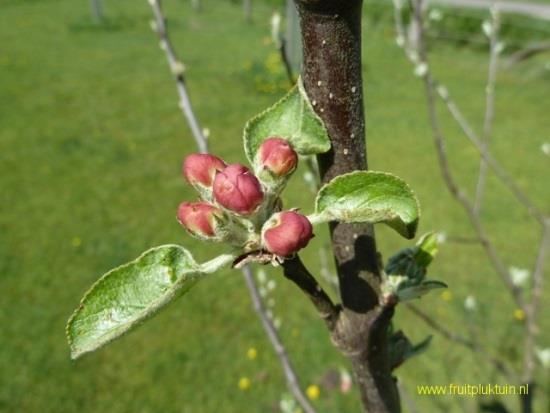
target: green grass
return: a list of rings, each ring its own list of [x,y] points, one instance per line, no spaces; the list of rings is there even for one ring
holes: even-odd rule
[[[116,1],[106,3],[107,23],[99,27],[89,23],[87,4],[66,0],[22,1],[8,0],[0,5],[0,290],[3,294],[0,309],[0,412],[264,412],[273,410],[286,390],[278,364],[254,314],[240,273],[227,271],[208,278],[182,299],[132,334],[79,362],[70,361],[64,333],[65,323],[85,290],[106,270],[136,257],[146,248],[166,243],[180,243],[192,249],[199,261],[213,256],[218,249],[198,244],[184,233],[173,217],[179,201],[195,196],[183,183],[179,170],[182,158],[193,150],[192,139],[177,106],[175,89],[157,40],[149,28],[150,12],[146,2]],[[256,5],[254,25],[243,24],[240,5],[206,0],[203,13],[193,13],[186,1],[166,1],[173,39],[186,64],[189,89],[199,118],[212,132],[212,151],[232,161],[244,161],[240,132],[246,120],[278,99],[284,79],[281,70],[271,75],[264,64],[274,49],[268,44],[270,6]],[[443,230],[452,235],[472,236],[464,214],[452,200],[439,178],[421,85],[400,50],[394,44],[391,25],[364,28],[364,73],[370,167],[402,175],[415,189],[424,208],[420,231]],[[425,298],[419,303],[448,327],[463,334],[474,334],[496,353],[520,365],[522,326],[511,316],[515,307],[477,245],[445,244],[431,272],[450,285],[451,301],[443,301],[438,293]],[[537,74],[540,61],[499,73],[493,152],[542,208],[550,205],[549,160],[539,149],[549,137],[548,75]],[[327,370],[347,365],[329,343],[326,331],[304,298],[273,269],[268,272],[277,282],[275,311],[283,320],[281,333],[304,384],[319,383]],[[475,399],[416,397],[415,384],[502,382],[482,360],[436,336],[429,352],[397,370],[421,411],[463,411],[473,406]],[[536,226],[497,181],[491,177],[483,219],[507,264],[530,268],[539,234]],[[483,53],[440,45],[433,52],[435,70],[478,129],[482,123],[486,62]],[[474,189],[477,157],[446,113],[441,111],[454,171],[471,194]],[[316,404],[321,412],[351,412],[360,410],[357,394],[344,395],[324,389]],[[423,339],[431,330],[401,308],[396,324],[415,340]],[[310,210],[312,198],[297,178],[285,196],[287,204]],[[385,256],[407,243],[385,227],[378,228],[379,246]],[[303,256],[314,271],[318,268],[317,249],[327,241],[324,228]],[[469,322],[462,307],[466,295],[475,294],[481,309]],[[541,317],[539,345],[550,346],[550,318]],[[253,379],[251,388],[243,393],[236,385],[242,375]],[[245,353],[251,345],[259,349],[258,360],[248,360]],[[548,314],[550,291],[545,287],[542,314]],[[504,400],[516,411],[515,397]],[[258,92],[267,85],[274,93]]]

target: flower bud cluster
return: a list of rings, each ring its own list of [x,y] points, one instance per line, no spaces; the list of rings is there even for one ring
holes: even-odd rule
[[[201,200],[196,202],[184,202],[179,205],[177,217],[179,222],[194,236],[204,240],[223,241],[243,249],[244,253],[266,252],[277,257],[287,257],[305,247],[313,236],[311,224],[305,216],[293,210],[281,211],[279,192],[297,166],[298,156],[288,141],[279,137],[271,137],[264,140],[258,150],[255,162],[256,175],[245,166],[240,164],[226,164],[221,158],[207,154],[192,154],[185,159],[183,165],[183,176],[199,193]]]

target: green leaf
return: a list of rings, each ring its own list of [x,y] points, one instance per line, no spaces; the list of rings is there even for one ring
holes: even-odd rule
[[[285,96],[274,105],[247,122],[244,129],[244,141],[245,151],[248,159],[253,165],[256,153],[263,140],[272,136],[278,136],[289,140],[296,152],[302,155],[311,155],[328,151],[331,145],[329,137],[322,121],[315,112],[304,89],[300,78],[297,85]]]
[[[421,354],[427,350],[430,344],[432,339],[431,335],[420,342],[413,345],[409,339],[405,335],[402,331],[398,331],[389,335],[389,353],[390,363],[392,370],[402,365],[405,361]]]
[[[406,183],[398,177],[388,173],[369,171],[356,171],[351,173],[338,176],[321,188],[316,199],[316,213],[308,217],[312,223],[316,223],[332,221],[352,222],[385,223],[407,238],[413,238],[417,228],[419,216],[419,205],[416,196]]]
[[[148,250],[135,260],[114,269],[102,276],[84,296],[79,306],[68,321],[67,328],[67,335],[71,351],[71,357],[75,359],[88,352],[93,351],[119,337],[155,313],[171,301],[187,292],[198,280],[204,274],[212,272],[231,261],[235,256],[223,255],[202,265],[197,264],[187,250],[177,245],[165,245]]]
[[[440,281],[432,280],[428,280],[416,285],[408,285],[405,283],[397,289],[396,295],[400,301],[406,301],[420,297],[435,289],[447,288],[448,286],[444,283]]]
[[[431,343],[433,337],[434,336],[430,335],[420,342],[413,345],[409,348],[405,355],[405,360],[415,357],[427,351]]]
[[[435,233],[428,233],[423,235],[414,247],[405,248],[399,251],[388,259],[385,269],[386,274],[391,275],[401,275],[406,277],[411,281],[419,283],[423,280],[427,272],[427,268],[434,258],[438,251],[437,236]]]

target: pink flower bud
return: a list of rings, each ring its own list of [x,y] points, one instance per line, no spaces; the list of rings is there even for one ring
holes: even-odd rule
[[[267,221],[262,230],[262,238],[263,244],[268,251],[279,256],[285,257],[290,255],[305,247],[313,236],[311,223],[305,216],[293,211],[285,211],[275,214]]]
[[[296,168],[298,161],[298,155],[287,140],[277,137],[269,137],[261,145],[258,152],[260,165],[279,177],[284,176],[292,172]]]
[[[192,154],[186,157],[183,164],[183,172],[184,176],[189,183],[196,186],[198,184],[207,187],[211,187],[213,182],[214,177],[217,171],[223,170],[226,166],[223,160],[213,155],[195,153],[197,154]]]
[[[216,235],[216,219],[222,217],[222,211],[210,204],[203,202],[198,202],[192,203],[188,202],[184,202],[179,205],[177,217],[179,222],[192,234],[201,237],[212,237]]]
[[[263,200],[263,194],[260,183],[256,177],[244,166],[240,164],[232,164],[216,174],[213,186],[213,192],[215,200],[221,205],[230,210],[242,215],[248,215],[254,212]]]

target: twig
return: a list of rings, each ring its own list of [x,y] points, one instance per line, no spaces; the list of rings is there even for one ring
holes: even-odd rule
[[[315,413],[315,410],[302,391],[299,380],[289,359],[285,349],[277,332],[271,320],[267,315],[267,312],[260,295],[251,270],[249,266],[245,266],[242,271],[253,303],[254,309],[259,316],[265,331],[283,368],[286,379],[287,385],[296,400],[306,413]]]
[[[526,207],[529,212],[539,223],[543,224],[546,218],[544,214],[521,189],[516,183],[513,178],[488,151],[484,150],[481,140],[467,121],[450,95],[449,91],[444,86],[439,84],[433,77],[431,73],[425,73],[425,79],[429,74],[431,86],[446,105],[447,108],[464,133],[481,155],[483,161],[494,171],[496,175],[506,188],[508,188],[518,201]],[[418,68],[426,69],[429,72],[429,68],[425,58],[421,59],[420,50],[413,49],[407,44],[405,33],[404,24],[401,13],[403,6],[401,0],[393,0],[394,6],[395,27],[397,34],[397,44],[402,47],[408,59]],[[424,49],[424,30],[421,26],[416,28],[422,31],[422,42]],[[420,18],[423,25],[423,18],[420,11]]]
[[[506,63],[506,67],[510,67],[514,65],[530,58],[540,53],[546,52],[550,51],[550,41],[545,41],[543,42],[538,42],[527,45],[526,47],[516,52],[509,57]]]
[[[462,130],[478,151],[484,160],[500,180],[511,192],[520,203],[524,205],[531,215],[540,223],[543,224],[546,218],[544,213],[539,210],[531,200],[519,187],[510,175],[491,154],[484,150],[480,140],[463,115],[445,87],[440,85],[432,78],[433,87],[439,96],[446,105],[449,111]]]
[[[281,15],[276,11],[272,14],[271,21],[272,37],[277,49],[279,52],[281,60],[283,63],[288,80],[291,87],[295,84],[296,81],[294,77],[292,68],[287,51],[287,42],[286,38],[282,35],[280,27],[281,21]]]
[[[287,48],[287,43],[286,39],[282,38],[280,44],[279,50],[285,69],[288,80],[291,86],[295,84],[296,80],[294,76],[290,62],[288,57]]]
[[[101,0],[90,0],[90,6],[92,14],[92,18],[95,23],[101,23],[103,19],[103,12]]]
[[[183,73],[183,64],[176,57],[168,35],[166,29],[165,20],[159,0],[148,0],[153,10],[155,17],[155,30],[161,40],[161,48],[165,50],[168,62],[175,76],[177,88],[181,101],[181,107],[191,129],[198,148],[201,153],[208,153],[208,143],[200,127],[191,105],[186,89]],[[307,413],[317,413],[307,399],[301,390],[298,378],[294,370],[283,345],[270,318],[267,316],[267,312],[258,291],[253,275],[248,267],[244,267],[242,271],[248,288],[253,301],[255,311],[258,315],[267,334],[270,342],[282,365],[288,387],[303,410]]]
[[[406,43],[404,24],[401,14],[402,6],[401,0],[393,0],[395,9],[395,24],[398,35],[397,40],[398,45],[403,48],[407,57],[417,68],[421,67],[427,70],[424,77],[425,80],[429,77],[430,86],[444,102],[447,108],[466,136],[478,151],[484,162],[494,171],[496,176],[521,204],[525,206],[528,211],[539,223],[543,224],[546,218],[545,214],[533,203],[529,196],[522,191],[513,178],[487,150],[485,150],[481,140],[463,115],[445,87],[437,82],[429,72],[429,67],[426,60],[424,33],[424,29],[416,23],[417,29],[421,31],[422,37],[421,43],[424,50],[424,58],[422,58],[420,48],[413,50]],[[423,25],[423,17],[420,10],[418,15]]]
[[[523,378],[523,383],[530,383],[533,379],[533,373],[535,366],[535,354],[536,336],[538,332],[538,327],[536,322],[538,310],[543,290],[543,279],[544,269],[546,262],[546,256],[550,247],[550,220],[548,220],[544,227],[534,267],[532,284],[531,301],[527,304],[525,309],[526,319],[526,333],[524,345]]]
[[[180,100],[180,107],[185,117],[192,132],[195,141],[198,148],[201,153],[206,153],[208,150],[206,138],[203,134],[193,110],[191,102],[186,87],[184,73],[185,68],[182,62],[177,58],[166,29],[165,19],[163,14],[160,0],[148,0],[153,12],[155,19],[152,26],[159,38],[161,49],[165,51],[168,63],[176,82],[176,86]]]
[[[191,0],[192,6],[195,11],[201,11],[201,5],[200,0]]]
[[[439,165],[443,178],[448,189],[456,200],[461,204],[466,212],[475,231],[483,247],[493,266],[510,292],[516,303],[520,308],[524,308],[524,301],[520,290],[513,282],[509,270],[499,256],[495,247],[485,231],[485,229],[474,209],[473,205],[464,192],[457,184],[452,174],[449,164],[445,146],[445,141],[443,133],[440,126],[435,103],[435,82],[430,71],[423,36],[423,18],[421,10],[422,0],[413,0],[413,17],[417,22],[419,33],[418,63],[423,67],[423,71],[422,76],[424,83],[431,128],[433,132],[433,137],[437,152]],[[493,158],[484,151],[483,151],[484,159],[488,161]]]
[[[435,331],[448,340],[467,348],[483,357],[488,362],[493,365],[494,368],[506,376],[512,379],[515,379],[515,375],[506,364],[506,363],[489,354],[479,343],[468,339],[458,334],[453,332],[442,325],[435,320],[426,313],[411,303],[406,303],[406,307]]]
[[[499,37],[500,23],[500,14],[496,3],[491,10],[491,22],[489,35],[490,41],[490,46],[488,72],[486,90],[486,106],[483,129],[483,138],[481,141],[483,151],[488,153],[495,113],[494,107],[495,103],[495,88],[500,49]],[[479,172],[474,203],[474,211],[479,215],[481,208],[485,191],[488,168],[487,162],[482,158],[480,162]]]
[[[508,288],[519,307],[526,313],[526,334],[524,348],[524,360],[523,371],[521,381],[533,385],[535,362],[534,358],[535,348],[535,337],[537,333],[536,315],[542,292],[543,271],[548,247],[550,243],[550,219],[543,214],[519,188],[511,177],[489,153],[486,146],[476,135],[463,116],[445,88],[437,85],[430,71],[423,36],[423,18],[421,10],[422,0],[412,0],[414,17],[417,22],[420,42],[416,62],[414,54],[406,53],[414,63],[424,66],[421,72],[425,87],[430,119],[442,174],[448,188],[458,202],[464,207],[477,234],[490,260]],[[531,214],[543,227],[543,232],[533,274],[533,281],[531,297],[531,301],[525,301],[519,288],[513,283],[509,272],[497,254],[494,246],[487,237],[474,206],[456,184],[453,178],[449,167],[444,144],[444,138],[438,120],[435,105],[436,91],[445,103],[447,107],[466,135],[479,151],[483,159],[495,172],[498,177],[512,192],[521,204],[526,206]],[[526,396],[520,396],[521,400],[522,411],[527,413],[532,411],[533,396],[532,391]],[[476,352],[476,347],[467,346]],[[396,20],[396,25],[403,23]],[[458,340],[466,345],[464,341]]]
[[[304,265],[297,254],[295,257],[285,260],[282,265],[284,270],[284,276],[293,282],[306,294],[317,310],[320,316],[326,323],[329,331],[333,331],[341,309],[333,303],[331,299],[314,278]]]
[[[243,9],[245,20],[247,23],[251,23],[252,19],[252,0],[243,0]]]

